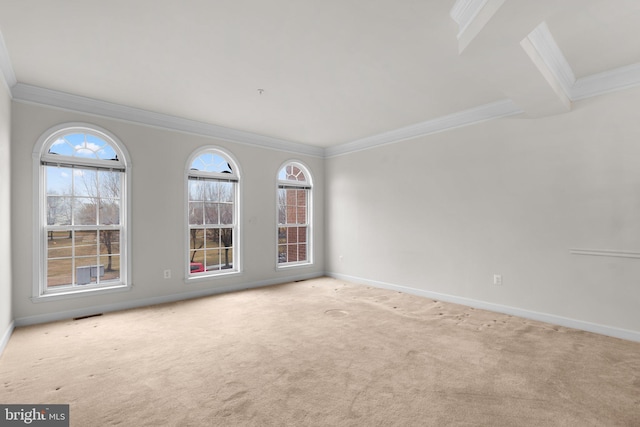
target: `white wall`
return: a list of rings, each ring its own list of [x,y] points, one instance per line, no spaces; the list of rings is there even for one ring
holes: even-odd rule
[[[0,355],[7,342],[12,328],[13,317],[11,303],[12,286],[11,239],[11,164],[10,160],[11,102],[8,90],[0,75]]]
[[[19,323],[29,323],[243,287],[329,273],[384,286],[401,287],[417,293],[434,294],[549,316],[550,321],[575,320],[581,325],[602,325],[608,330],[628,331],[640,338],[640,285],[640,259],[573,255],[570,248],[640,252],[640,174],[638,170],[640,131],[636,113],[640,87],[576,103],[571,113],[536,119],[519,117],[497,120],[325,160],[149,127],[14,101],[10,115],[6,93],[2,99],[0,149],[8,153],[8,120],[11,115],[11,165],[13,232],[13,278],[10,265],[0,271],[0,333],[16,318]],[[133,163],[133,289],[129,292],[42,303],[32,303],[32,183],[31,154],[37,138],[51,126],[72,121],[92,122],[112,132],[128,147]],[[244,273],[240,276],[187,285],[183,283],[183,169],[187,156],[198,147],[211,144],[227,148],[239,161],[243,174]],[[315,265],[281,272],[274,269],[275,197],[273,182],[278,166],[294,157],[311,167],[315,184]],[[6,204],[9,163],[0,169],[3,183],[0,205],[1,250],[10,258]],[[503,274],[503,286],[492,285],[493,274]],[[162,279],[162,269],[173,269],[173,279]],[[13,314],[7,301],[13,297]]]
[[[14,240],[13,310],[17,325],[154,302],[183,298],[213,291],[235,289],[321,275],[324,271],[323,184],[323,159],[262,148],[144,126],[130,123],[24,103],[13,102],[12,140]],[[35,303],[30,300],[32,289],[32,232],[32,150],[40,135],[54,125],[78,121],[96,124],[116,135],[128,149],[132,162],[132,260],[133,289],[129,292],[83,297],[61,301]],[[226,149],[238,160],[242,175],[242,193],[243,274],[214,279],[201,283],[184,284],[184,171],[187,158],[195,149],[205,145],[215,145]],[[314,245],[315,262],[312,266],[276,271],[275,181],[278,168],[289,159],[298,159],[308,165],[314,177],[314,214],[315,218]],[[172,269],[172,279],[163,279],[164,269]]]
[[[327,270],[330,274],[391,287],[406,287],[417,294],[440,293],[454,300],[485,303],[496,308],[516,308],[515,312],[542,313],[552,321],[578,320],[578,326],[603,325],[611,330],[632,331],[633,338],[640,339],[640,259],[575,255],[569,253],[570,248],[640,252],[640,124],[638,113],[639,88],[578,102],[571,113],[538,119],[515,117],[492,121],[325,160],[327,211]],[[492,285],[493,274],[503,274],[503,286]]]

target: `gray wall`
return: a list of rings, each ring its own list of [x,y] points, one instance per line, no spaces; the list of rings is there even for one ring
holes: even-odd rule
[[[496,120],[325,160],[327,200],[327,272],[335,276],[423,293],[439,293],[462,301],[479,302],[524,312],[548,314],[552,320],[568,319],[630,331],[640,332],[640,259],[570,254],[570,248],[640,252],[640,125],[638,111],[640,87],[575,103],[571,113],[537,119],[518,117]],[[493,274],[503,274],[503,286],[493,285]]]
[[[14,101],[12,113],[12,172],[14,196],[12,209],[14,230],[13,255],[14,268],[13,309],[17,324],[23,324],[199,295],[211,292],[287,281],[293,279],[322,275],[324,270],[323,185],[323,159],[300,155],[155,128]],[[132,162],[132,267],[133,289],[128,292],[82,297],[62,301],[32,302],[32,234],[34,230],[32,219],[32,151],[40,135],[54,125],[77,121],[96,124],[116,135],[128,149]],[[238,160],[242,175],[242,193],[243,274],[217,278],[205,282],[184,284],[184,269],[185,230],[184,221],[184,172],[187,158],[197,147],[215,145],[226,149]],[[276,173],[283,162],[291,159],[300,160],[310,167],[314,180],[314,265],[277,271],[275,267],[276,253],[275,243],[276,229]],[[172,269],[172,279],[163,279],[163,269]]]
[[[11,118],[11,102],[8,90],[0,75],[0,354],[8,337],[13,319],[11,303],[12,299],[11,240],[11,217],[10,213],[11,199],[11,166],[10,151],[11,130],[10,126]]]
[[[10,115],[5,93],[0,120],[12,119],[11,163],[12,171],[13,278],[10,266],[1,270],[0,328],[6,329],[13,317],[20,324],[199,295],[204,293],[278,282],[327,273],[355,280],[499,308],[512,308],[518,313],[540,313],[561,324],[564,319],[631,332],[639,338],[640,258],[574,255],[570,249],[640,253],[640,176],[638,169],[640,130],[636,114],[640,87],[576,103],[571,113],[543,118],[514,117],[496,120],[324,160],[238,144],[14,101]],[[74,121],[93,123],[113,132],[128,147],[133,163],[133,289],[129,292],[42,303],[32,303],[32,178],[31,153],[38,137],[51,126]],[[195,148],[212,144],[227,148],[239,162],[243,173],[244,274],[187,286],[182,279],[184,240],[183,177],[186,158]],[[292,157],[308,164],[315,178],[315,265],[279,272],[274,269],[275,206],[274,179],[277,168]],[[2,263],[10,258],[6,203],[0,203]],[[8,200],[8,164],[2,170],[2,200]],[[1,127],[0,148],[8,153],[8,126]],[[503,286],[492,285],[493,274],[503,274]],[[162,279],[162,269],[173,269],[173,279]],[[13,297],[12,309],[6,302]]]

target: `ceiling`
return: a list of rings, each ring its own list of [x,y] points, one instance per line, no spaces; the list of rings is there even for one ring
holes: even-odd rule
[[[573,101],[640,83],[640,0],[629,0],[293,0],[0,0],[0,30],[5,45],[0,50],[2,70],[15,98],[19,100],[46,88],[49,104],[71,95],[159,114],[153,117],[182,119],[279,141],[329,149],[337,147],[359,147],[428,132],[435,128],[512,114],[535,116],[568,112]]]

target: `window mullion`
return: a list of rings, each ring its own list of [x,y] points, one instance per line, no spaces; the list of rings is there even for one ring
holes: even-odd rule
[[[34,285],[34,298],[49,297],[61,298],[72,292],[96,291],[96,288],[129,288],[127,270],[128,241],[126,232],[127,212],[127,156],[107,132],[82,126],[72,125],[58,129],[40,139],[40,155],[33,164],[40,178],[40,204],[39,227],[44,233],[38,253],[38,264],[43,273],[36,276],[40,279],[37,293]],[[78,269],[82,266],[99,265],[103,259],[107,266],[107,256],[110,268],[102,275],[91,269],[89,281]],[[82,180],[87,180],[85,189]]]
[[[233,243],[237,235],[238,222],[239,178],[236,165],[222,150],[211,148],[201,151],[192,157],[187,165],[186,175],[187,205],[187,230],[189,230],[187,267],[188,277],[204,277],[238,271],[237,243]],[[203,247],[202,252],[192,260],[193,246],[195,241],[191,236],[192,230],[202,230]],[[202,224],[192,224],[194,201],[195,191],[200,192],[201,207],[202,211],[197,221]],[[226,257],[223,241],[227,241],[227,236],[230,232],[234,236],[231,245],[233,251],[228,253],[230,258]],[[189,265],[193,262],[199,263],[202,258],[203,266]],[[227,260],[230,265],[226,265]]]
[[[278,173],[277,186],[277,228],[276,243],[278,256],[277,263],[280,266],[311,264],[310,251],[311,244],[310,237],[311,218],[309,206],[311,202],[311,182],[309,173],[304,166],[296,162],[291,162],[284,165]]]

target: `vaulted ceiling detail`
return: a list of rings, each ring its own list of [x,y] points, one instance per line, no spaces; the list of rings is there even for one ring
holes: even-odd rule
[[[60,0],[0,0],[0,69],[15,101],[38,103],[245,143],[317,156],[333,156],[505,116],[536,117],[570,112],[575,102],[640,84],[640,1],[618,0],[614,6],[609,0],[448,0],[436,2],[409,0],[348,0],[343,2],[279,0],[266,3],[259,0],[209,1],[139,0],[135,2],[88,0],[79,3]]]
[[[570,65],[552,35],[547,25],[544,21],[526,37],[521,43],[535,64],[548,81],[549,85],[553,87],[559,99],[570,109],[572,102],[614,91],[623,89],[640,84],[640,63],[633,64],[608,70],[577,79]]]

